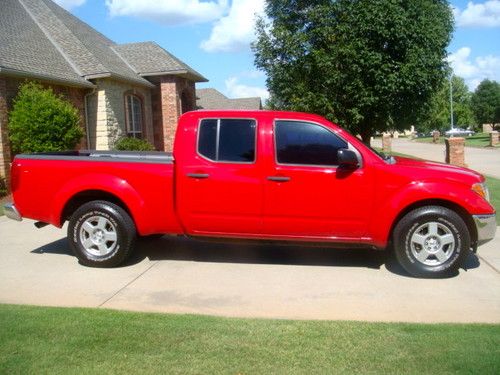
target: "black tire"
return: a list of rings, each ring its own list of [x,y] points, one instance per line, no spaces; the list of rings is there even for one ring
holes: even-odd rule
[[[405,215],[397,224],[393,232],[393,241],[396,258],[402,267],[411,275],[417,277],[432,278],[449,277],[457,274],[459,269],[465,262],[469,253],[471,240],[469,230],[463,219],[455,212],[447,208],[439,206],[426,206],[414,210]]]
[[[92,201],[82,205],[74,212],[69,221],[68,232],[68,239],[71,249],[79,260],[81,264],[93,267],[113,267],[117,266],[126,260],[131,253],[134,247],[136,235],[136,229],[133,221],[127,212],[123,209],[115,204],[105,201]]]

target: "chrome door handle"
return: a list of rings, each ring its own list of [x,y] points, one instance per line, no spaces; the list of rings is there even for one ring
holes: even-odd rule
[[[267,179],[271,181],[278,182],[287,182],[291,180],[291,178],[290,177],[282,176],[268,176]]]
[[[199,173],[189,173],[188,172],[187,177],[198,179],[204,179],[209,177],[209,174]]]

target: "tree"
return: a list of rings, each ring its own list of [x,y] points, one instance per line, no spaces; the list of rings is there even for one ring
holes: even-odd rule
[[[450,119],[450,84],[449,80],[445,80],[438,91],[434,94],[429,104],[422,110],[419,118],[416,123],[416,128],[421,131],[430,131],[436,129],[442,131],[448,130],[451,126]],[[477,123],[472,110],[471,103],[471,95],[463,78],[456,76],[452,76],[453,118],[454,127],[464,127],[475,126]]]
[[[61,151],[75,148],[85,133],[79,125],[80,117],[76,108],[61,97],[55,95],[51,89],[46,89],[37,83],[29,82],[21,86],[9,116],[9,136],[14,153],[40,152]]]
[[[256,66],[267,73],[267,85],[271,95],[270,104],[277,109],[297,110],[318,113],[360,135],[366,143],[375,131],[383,131],[390,128],[402,130],[414,123],[421,108],[429,102],[432,95],[441,85],[446,74],[446,48],[450,40],[453,24],[452,14],[448,2],[443,0],[357,0],[268,0],[266,7],[266,18],[260,18],[256,25],[257,39],[253,45]]]
[[[479,124],[493,124],[500,123],[500,85],[498,82],[485,79],[479,85],[476,89],[472,98],[472,102],[475,114]]]

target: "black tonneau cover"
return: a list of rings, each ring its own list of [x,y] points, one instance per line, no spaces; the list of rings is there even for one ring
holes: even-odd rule
[[[99,161],[122,162],[158,163],[165,164],[173,163],[174,159],[172,153],[167,152],[147,151],[106,151],[84,150],[78,151],[46,152],[27,154],[20,154],[15,157],[21,159],[59,160],[72,161]]]

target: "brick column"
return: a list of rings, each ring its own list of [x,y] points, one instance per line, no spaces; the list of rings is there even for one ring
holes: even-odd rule
[[[0,78],[0,177],[5,179],[8,187],[9,186],[10,172],[10,148],[7,129],[8,115],[7,90],[6,78]]]
[[[492,132],[494,128],[494,124],[482,124],[482,132],[484,133],[488,133]]]
[[[440,132],[438,131],[434,131],[433,134],[433,143],[438,143],[439,141],[440,136]]]
[[[181,103],[178,90],[176,77],[172,76],[162,76],[160,84],[161,108],[162,117],[163,135],[164,151],[172,151],[178,120],[181,114]]]
[[[490,144],[488,144],[492,147],[496,146],[499,142],[499,132],[497,131],[491,131],[490,134]]]
[[[445,138],[446,150],[446,160],[445,158],[446,163],[456,165],[462,167],[466,167],[465,160],[464,151],[465,139],[460,137],[455,138]]]
[[[383,134],[382,139],[382,151],[385,152],[391,152],[391,136],[389,135]]]

